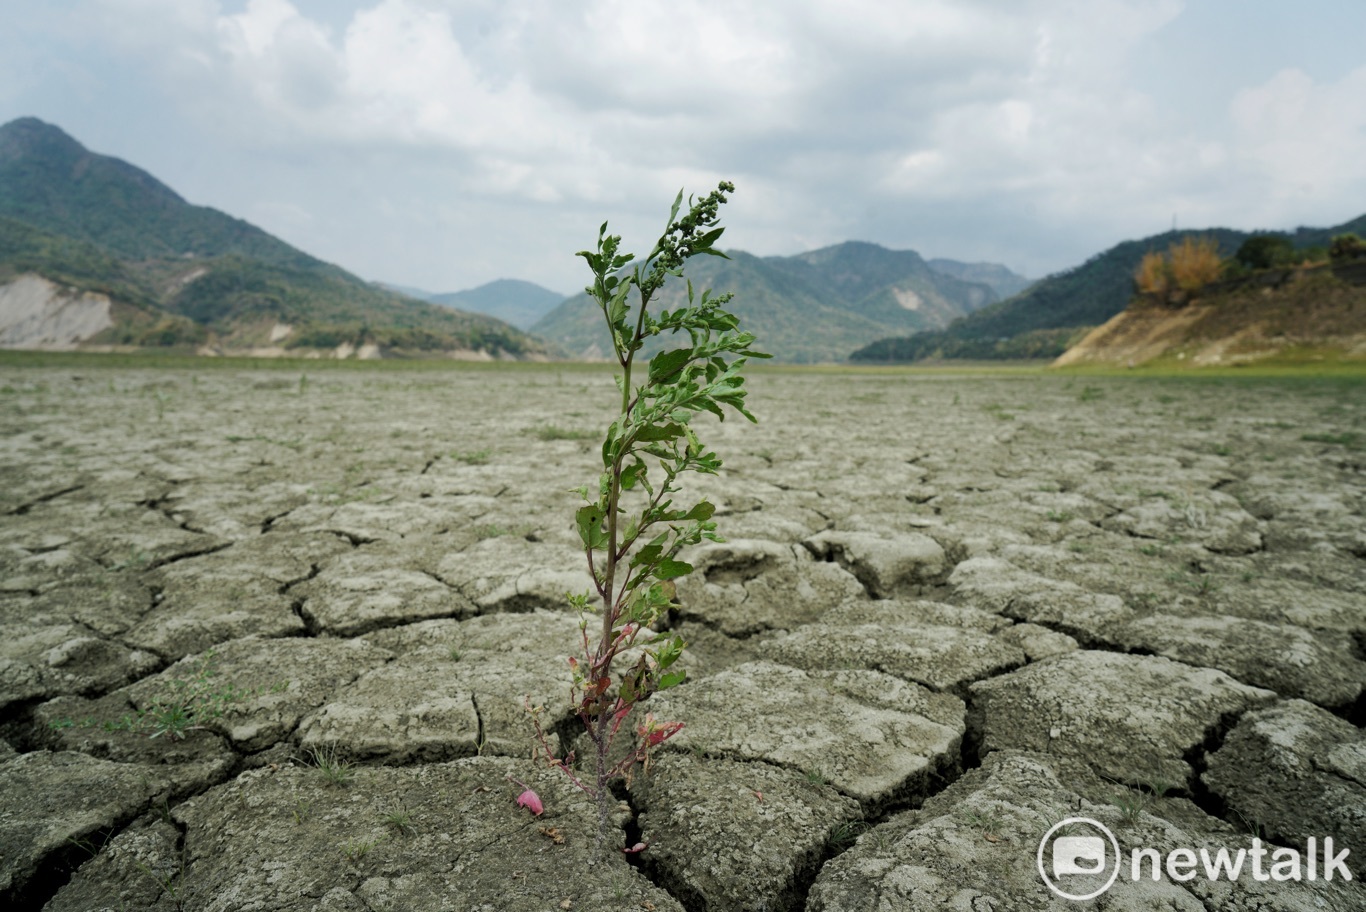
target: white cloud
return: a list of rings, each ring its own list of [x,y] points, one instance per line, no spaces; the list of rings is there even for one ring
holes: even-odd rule
[[[403,231],[401,213],[443,249],[471,229],[515,238],[533,251],[562,244],[563,224],[610,215],[626,233],[657,230],[661,209],[680,185],[703,192],[722,177],[738,183],[727,239],[756,252],[785,253],[855,237],[962,258],[993,255],[1035,273],[1067,266],[1115,241],[1165,228],[1176,211],[1184,224],[1312,220],[1323,207],[1366,189],[1362,105],[1366,69],[1319,82],[1292,68],[1202,111],[1146,71],[1188,8],[1183,0],[794,0],[763,2],[600,0],[356,0],[323,8],[305,0],[87,0],[89,42],[143,73],[161,74],[165,94],[223,155],[273,174],[272,191],[288,198],[250,201],[258,212],[318,211],[314,220],[275,219],[311,232],[296,239],[373,276],[386,272],[374,253],[431,258],[421,244],[375,238],[376,224]],[[1211,64],[1238,50],[1208,36]],[[490,271],[497,254],[485,236],[479,256]]]
[[[1299,218],[1340,197],[1345,187],[1355,187],[1360,195],[1366,178],[1366,66],[1351,71],[1336,83],[1318,84],[1299,69],[1284,69],[1267,82],[1239,93],[1231,107],[1238,157],[1251,178],[1249,190],[1262,198],[1264,207],[1273,211],[1291,209]]]

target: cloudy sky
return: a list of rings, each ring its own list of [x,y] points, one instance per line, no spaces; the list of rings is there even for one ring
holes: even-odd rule
[[[28,114],[56,124],[93,150],[123,158],[152,172],[192,202],[221,208],[364,277],[444,292],[503,277],[524,278],[568,294],[587,278],[573,252],[590,244],[603,218],[641,254],[649,248],[679,187],[706,193],[721,178],[736,182],[724,245],[762,254],[790,254],[853,238],[955,259],[996,261],[1033,277],[1064,269],[1122,240],[1180,227],[1280,228],[1335,225],[1366,212],[1366,3],[1355,0],[760,0],[748,3],[674,0],[0,0],[0,122]]]

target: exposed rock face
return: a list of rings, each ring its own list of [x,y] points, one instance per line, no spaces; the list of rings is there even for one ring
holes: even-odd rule
[[[74,293],[40,276],[31,274],[20,276],[7,284],[0,284],[0,348],[57,349],[72,348],[113,325],[110,313],[111,300],[106,295],[89,292]]]
[[[590,867],[597,823],[566,777],[533,763],[531,704],[558,756],[586,741],[572,708],[567,660],[584,636],[565,594],[590,588],[567,489],[602,471],[598,447],[576,433],[605,426],[614,393],[605,376],[568,369],[326,372],[9,368],[0,384],[0,834],[0,907],[33,910],[526,909],[876,910],[1081,908],[1052,894],[1035,866],[1040,839],[1067,815],[1100,820],[1127,846],[1249,848],[1253,828],[1279,848],[1331,834],[1358,874],[1361,839],[1366,523],[1357,449],[1362,408],[1333,381],[1268,379],[1234,385],[1048,376],[1000,378],[764,373],[755,378],[757,425],[706,428],[727,473],[696,480],[730,542],[693,550],[668,623],[686,639],[686,682],[640,707],[685,727],[636,772],[609,827],[610,857]],[[1358,883],[1175,881],[1117,882],[1096,909],[1361,909]],[[517,807],[511,775],[541,794],[544,818]]]

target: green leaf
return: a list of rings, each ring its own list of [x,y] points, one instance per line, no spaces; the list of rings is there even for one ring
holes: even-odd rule
[[[686,670],[677,670],[679,671],[668,672],[660,676],[657,687],[660,692],[685,682],[686,678]]]
[[[663,551],[662,547],[656,543],[651,543],[638,551],[632,558],[629,567],[634,568],[644,564],[652,563],[662,555]]]
[[[678,373],[694,356],[694,351],[687,349],[677,349],[657,354],[651,361],[649,367],[649,378],[651,382],[660,383]]]
[[[656,573],[657,578],[661,580],[668,580],[685,576],[693,571],[693,566],[687,562],[670,559],[665,559],[659,563]]]
[[[683,437],[686,430],[679,424],[672,422],[662,424],[648,425],[639,429],[636,433],[636,440],[643,442],[663,442]]]
[[[601,505],[594,503],[581,507],[576,513],[576,521],[579,535],[585,547],[595,550],[601,550],[606,544],[606,533],[603,529],[602,525],[605,512]]]
[[[687,520],[703,521],[711,518],[715,511],[715,506],[709,502],[704,500],[698,503],[688,511],[683,518]]]

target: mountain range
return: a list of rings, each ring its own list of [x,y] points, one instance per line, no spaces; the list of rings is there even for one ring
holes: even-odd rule
[[[492,316],[520,329],[527,330],[564,300],[566,296],[531,282],[515,279],[499,279],[471,289],[447,293],[434,293],[411,287],[386,284],[391,290],[444,306]]]
[[[989,280],[969,281],[949,274],[948,269],[989,274],[993,280],[1019,284],[1029,281],[993,264],[965,264],[947,261],[937,269],[913,251],[892,251],[872,243],[853,241],[788,257],[760,257],[737,250],[728,251],[728,259],[708,257],[690,261],[684,275],[699,290],[706,287],[735,294],[734,312],[741,318],[741,328],[756,333],[762,349],[774,353],[777,360],[795,363],[842,361],[855,349],[886,336],[944,327],[956,319],[999,300],[1000,294]],[[585,293],[566,300],[531,327],[531,331],[576,358],[603,358],[611,351],[600,312]],[[660,307],[674,309],[686,298],[686,282],[668,282],[656,299]]]
[[[1232,256],[1245,240],[1258,233],[1284,236],[1297,249],[1328,246],[1333,236],[1350,233],[1366,234],[1366,214],[1332,228],[1299,228],[1291,232],[1247,232],[1224,228],[1172,231],[1118,244],[1075,267],[1040,280],[1021,292],[972,313],[939,330],[878,340],[852,353],[851,360],[864,363],[909,362],[928,359],[1056,358],[1090,330],[1124,311],[1133,295],[1135,271],[1146,253],[1164,250],[1188,237],[1214,239],[1222,258]]]
[[[442,294],[370,283],[297,249],[255,226],[214,209],[190,204],[152,175],[124,161],[90,152],[63,131],[32,117],[0,125],[0,345],[184,346],[199,350],[339,352],[366,350],[372,355],[602,358],[609,350],[600,315],[584,293],[566,298],[531,283],[508,278],[464,291]],[[1212,238],[1227,257],[1253,233],[1219,228],[1165,233],[1116,245],[1076,267],[1033,282],[997,264],[922,258],[918,253],[852,241],[792,256],[757,256],[733,249],[729,257],[690,261],[687,276],[697,286],[735,293],[734,309],[765,350],[788,362],[898,362],[945,358],[1050,358],[1123,310],[1132,296],[1134,271],[1143,256],[1189,236]],[[1366,234],[1366,215],[1338,226],[1279,232],[1298,248],[1324,246],[1337,234]],[[658,299],[659,306],[676,307],[687,291],[685,282],[669,282]]]
[[[32,117],[0,125],[0,287],[26,277],[19,315],[32,329],[63,320],[32,306],[33,288],[48,287],[50,311],[78,301],[102,310],[99,332],[80,341],[111,345],[189,345],[230,350],[266,346],[345,351],[368,345],[398,353],[466,352],[487,356],[524,356],[544,354],[545,345],[497,319],[416,300],[376,286],[294,248],[253,225],[208,207],[191,205],[149,173],[118,159],[93,153],[58,128]]]

